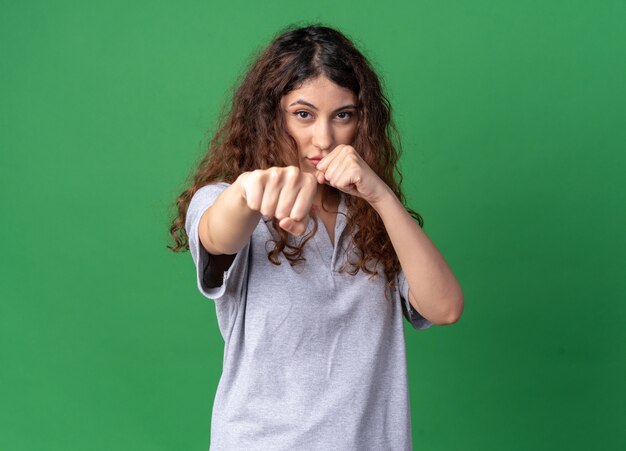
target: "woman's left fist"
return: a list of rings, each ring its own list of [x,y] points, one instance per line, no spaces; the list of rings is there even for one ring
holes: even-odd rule
[[[332,151],[319,161],[316,167],[318,171],[315,175],[319,184],[326,183],[348,194],[360,197],[371,203],[376,202],[383,192],[386,187],[386,185],[361,157],[353,147],[349,145],[337,145]]]

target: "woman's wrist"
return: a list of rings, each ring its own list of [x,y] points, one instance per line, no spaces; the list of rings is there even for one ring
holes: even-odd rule
[[[380,207],[394,200],[398,200],[394,193],[388,185],[383,182],[380,187],[379,192],[377,193],[368,201],[373,208],[380,214]]]

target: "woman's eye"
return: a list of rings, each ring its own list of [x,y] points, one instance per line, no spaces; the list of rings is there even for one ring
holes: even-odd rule
[[[311,113],[307,111],[301,110],[302,111],[297,111],[293,113],[297,118],[302,119],[308,119],[312,117]],[[343,121],[347,121],[351,119],[353,117],[353,113],[351,112],[339,112],[341,113],[337,113],[337,117]]]

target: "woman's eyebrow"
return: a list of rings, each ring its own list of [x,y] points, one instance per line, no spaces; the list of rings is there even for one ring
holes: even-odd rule
[[[302,99],[300,99],[288,105],[290,106],[290,107],[298,104],[308,106],[312,108],[317,111],[319,111],[319,109],[314,105]],[[352,104],[347,104],[336,109],[335,112],[341,110],[351,108],[356,108],[356,105]]]

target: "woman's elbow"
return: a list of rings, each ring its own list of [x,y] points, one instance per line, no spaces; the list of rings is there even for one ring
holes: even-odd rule
[[[464,299],[462,295],[454,300],[448,302],[449,307],[446,314],[444,315],[440,325],[450,325],[455,323],[459,321],[462,315],[464,308]]]

